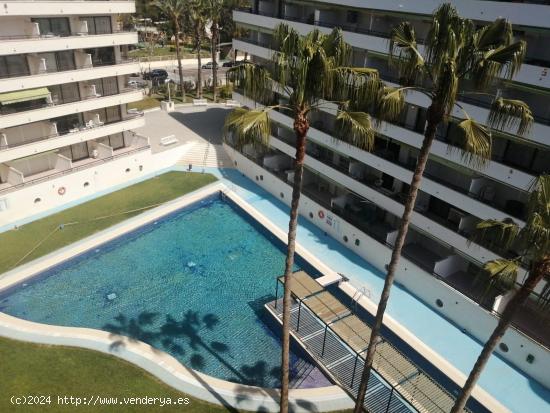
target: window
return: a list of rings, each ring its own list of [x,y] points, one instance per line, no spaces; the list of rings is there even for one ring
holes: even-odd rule
[[[57,67],[59,71],[72,70],[76,69],[76,66],[73,51],[59,51],[61,52],[56,52],[56,55]]]
[[[354,24],[358,22],[358,12],[356,11],[347,11],[346,18],[346,22],[348,23],[352,23]]]
[[[0,78],[7,77],[25,76],[30,74],[28,65],[26,57],[23,55],[12,55],[10,56],[0,56]]]
[[[77,83],[68,83],[70,84],[57,85],[49,87],[50,93],[51,91],[52,101],[56,104],[62,104],[74,102],[80,100],[80,95],[78,85]]]
[[[112,33],[111,20],[110,16],[99,16],[95,17],[87,17],[80,19],[86,21],[88,26],[88,34],[94,35],[99,34],[107,34]]]
[[[91,54],[92,58],[92,63],[94,67],[98,66],[114,64],[115,62],[115,57],[114,48],[110,47],[104,48],[85,49],[85,53]]]
[[[57,124],[57,130],[59,134],[64,134],[68,133],[72,129],[80,128],[83,124],[82,119],[82,114],[78,113],[79,114],[73,114],[54,119],[51,120]]]
[[[67,36],[71,34],[70,31],[69,18],[33,18],[32,22],[38,23],[40,32],[40,35],[45,36],[51,35],[62,36]]]

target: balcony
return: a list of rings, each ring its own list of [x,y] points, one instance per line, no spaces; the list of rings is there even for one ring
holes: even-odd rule
[[[33,35],[7,36],[0,38],[0,55],[22,54],[61,50],[82,49],[133,44],[138,42],[137,33],[125,30],[121,31],[114,31],[108,34],[90,35],[86,33],[70,33],[65,36],[39,37]]]
[[[245,51],[253,55],[267,60],[271,59],[272,55],[269,42],[261,41],[257,39],[245,38],[233,39],[233,47],[238,50]],[[550,121],[542,118],[538,118],[533,125],[529,134],[525,138],[532,142],[547,146],[549,145],[546,137],[550,135]],[[479,102],[479,99],[461,99],[460,104],[469,115],[480,122],[484,122],[488,119],[489,113],[486,103]],[[519,173],[514,177],[507,171],[511,168],[502,168],[494,176],[504,178],[503,182],[509,184],[517,180],[517,183],[512,183],[512,185],[517,186],[521,189],[527,190],[533,177],[519,169]],[[406,100],[409,105],[426,109],[430,103],[426,96],[416,91],[412,91],[406,95]],[[395,77],[383,72],[379,73],[389,86],[397,86]],[[464,118],[463,112],[456,107],[452,114],[456,119],[460,120]],[[453,158],[458,163],[467,167],[459,156],[454,155]],[[448,158],[447,151],[442,150],[442,158]],[[416,134],[421,136],[421,130],[415,130]],[[392,138],[399,139],[395,136],[388,136]],[[389,125],[395,126],[399,126],[394,123]],[[513,170],[518,168],[512,166]],[[477,106],[478,102],[481,106]]]
[[[136,154],[141,152],[150,151],[150,145],[145,142],[138,141],[130,146],[124,147],[116,150],[106,145],[101,144],[98,157],[87,157],[80,160],[74,161],[62,155],[50,153],[51,154],[40,155],[40,161],[48,163],[43,171],[26,175],[14,166],[7,164],[0,164],[0,171],[7,175],[7,182],[0,183],[0,195],[4,195],[31,186],[87,169],[93,168],[121,158]]]
[[[472,264],[457,254],[453,254],[449,247],[434,240],[430,241],[438,244],[434,254],[433,244],[425,244],[426,236],[418,232],[415,228],[411,228],[405,249],[402,254],[404,261],[413,263],[420,268],[448,287],[469,298],[473,304],[479,306],[486,313],[492,312],[496,302],[498,290],[491,290],[485,295],[486,285],[483,278],[478,278],[479,268]],[[393,248],[393,244],[385,239],[384,235],[391,236],[395,226],[388,217],[375,212],[376,216],[372,218],[372,212],[376,210],[367,202],[360,202],[369,212],[371,223],[365,220],[365,215],[354,211],[357,207],[357,200],[365,199],[348,190],[335,181],[306,166],[304,173],[303,189],[302,193],[305,198],[334,213],[344,221],[350,224],[373,239],[384,245],[389,249]],[[257,149],[244,147],[242,153],[247,159],[288,185],[292,185],[292,169],[286,169],[292,158],[276,149],[268,149],[266,154],[262,155]],[[515,320],[513,324],[514,328],[528,337],[536,340],[544,345],[548,343],[548,338],[543,328],[548,322],[547,318],[542,321],[528,325],[520,320]],[[274,170],[271,163],[269,168],[264,167],[264,160],[266,156],[270,159],[279,159]],[[342,209],[340,200],[346,198],[346,205]],[[383,227],[382,231],[372,230],[378,226]],[[329,192],[328,187],[334,188]],[[231,142],[227,144],[232,147]]]
[[[21,158],[70,145],[91,140],[118,133],[135,129],[143,126],[145,122],[143,115],[136,115],[128,116],[118,121],[82,124],[65,131],[58,131],[54,122],[52,125],[53,133],[49,135],[20,141],[12,144],[7,139],[4,145],[0,140],[0,163]]]
[[[96,67],[90,66],[82,66],[76,69],[34,74],[26,74],[22,76],[15,76],[7,78],[0,78],[0,93],[26,89],[36,88],[72,82],[84,81],[113,76],[126,75],[139,72],[140,70],[139,62],[131,60],[120,60],[107,65]]]
[[[18,113],[7,114],[0,117],[3,128],[7,128],[25,124],[63,116],[70,113],[76,113],[95,110],[97,109],[124,104],[142,99],[143,94],[141,90],[129,89],[123,89],[120,93],[108,96],[97,97],[65,104],[52,105],[41,103],[36,108]]]
[[[93,8],[94,14],[118,14],[135,13],[135,0],[75,0],[71,1],[63,0],[9,0],[3,2],[4,6],[4,14],[8,16],[34,16],[80,15],[86,10]]]

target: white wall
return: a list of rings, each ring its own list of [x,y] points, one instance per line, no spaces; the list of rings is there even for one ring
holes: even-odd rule
[[[9,208],[0,212],[0,226],[55,208],[84,197],[150,173],[159,168],[148,149],[131,155],[110,161],[102,165],[72,173],[37,184],[4,194],[0,192],[0,199],[7,199]],[[65,195],[59,195],[57,190],[61,187],[66,187]],[[33,201],[37,198],[41,198],[40,202],[36,204]],[[124,172],[128,167],[131,172]],[[139,165],[143,166],[141,171]],[[85,182],[89,184],[84,186]]]
[[[90,5],[89,1],[40,1],[40,7],[36,7],[37,5],[36,1],[13,0],[3,1],[3,14],[13,16],[48,16],[77,15],[88,15],[92,14],[96,15],[107,14],[130,13],[135,13],[135,3],[132,1],[94,1],[93,6]]]
[[[401,284],[418,297],[481,341],[485,341],[496,326],[498,319],[471,300],[432,276],[402,257],[396,279]],[[365,259],[381,271],[385,271],[384,267],[390,261],[391,253],[390,249],[371,238],[306,197],[302,195],[299,208],[299,213],[334,238]],[[510,350],[503,354],[500,349],[495,350],[507,360],[546,386],[550,386],[550,377],[547,373],[550,369],[550,352],[514,329],[508,329],[502,341],[507,344]],[[227,152],[237,164],[238,169],[253,181],[258,174],[265,178],[256,183],[280,199],[288,205],[291,199],[292,188],[270,173],[225,144]],[[530,364],[525,361],[529,354],[535,355],[536,363]],[[443,300],[443,308],[436,308],[435,303],[436,299]],[[321,220],[316,213],[320,210],[325,211],[325,219]],[[332,219],[332,225],[328,225],[326,219],[330,215]],[[348,244],[343,242],[344,234],[349,238]],[[360,246],[355,246],[355,239],[360,240]],[[280,198],[279,193],[283,193],[284,198]],[[311,211],[314,218],[308,217]]]
[[[121,45],[125,45],[138,43],[137,33],[129,32],[96,35],[60,37],[42,38],[8,40],[0,43],[0,55],[5,55],[42,52],[59,50],[80,49]]]

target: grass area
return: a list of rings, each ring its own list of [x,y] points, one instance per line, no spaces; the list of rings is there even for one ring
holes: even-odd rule
[[[131,109],[144,110],[153,108],[160,107],[160,99],[156,97],[150,96],[145,96],[142,100],[128,103],[126,108]]]
[[[145,96],[142,100],[134,102],[128,103],[128,109],[132,109],[143,110],[155,108],[160,106],[160,101],[167,100],[167,96],[159,94],[153,94],[150,96]],[[172,97],[172,99],[176,104],[183,103],[188,103],[192,102],[191,95],[186,95],[185,101],[183,101],[178,97]]]
[[[147,48],[131,50],[127,53],[131,57],[147,57],[151,56],[156,57],[167,57],[176,55],[175,46],[167,46],[163,47],[155,47],[150,55],[150,52]],[[180,47],[182,59],[195,58],[196,54],[191,47]],[[201,52],[201,56],[207,58],[211,55],[209,50],[204,50],[204,48]]]
[[[68,347],[40,345],[0,338],[0,359],[2,363],[0,378],[0,412],[77,412],[81,413],[92,412],[164,412],[162,413],[189,411],[195,413],[219,413],[228,411],[222,407],[214,405],[189,397],[190,404],[181,406],[125,405],[117,405],[116,409],[106,406],[58,406],[56,396],[88,397],[92,396],[107,397],[148,397],[159,397],[176,399],[180,397],[188,397],[158,380],[146,371],[113,356],[89,350]],[[51,405],[29,406],[15,406],[10,403],[10,395],[51,395]]]
[[[50,234],[49,238],[18,264],[33,260],[109,227],[117,223],[143,212],[143,210],[129,213],[123,212],[134,210],[169,201],[215,181],[215,176],[208,174],[193,174],[182,172],[170,172],[65,210],[22,226],[16,230],[11,230],[0,234],[0,274],[12,268],[27,253]],[[60,224],[74,223],[78,223],[73,225],[65,225],[63,229],[58,229]],[[114,216],[97,220],[91,220],[95,218],[114,215]]]

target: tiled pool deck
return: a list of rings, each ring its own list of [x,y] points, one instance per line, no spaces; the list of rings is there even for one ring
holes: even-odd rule
[[[388,307],[387,313],[440,355],[446,359],[464,374],[468,374],[482,348],[482,344],[463,332],[457,327],[398,285],[394,285]],[[545,412],[550,411],[550,391],[534,380],[530,379],[497,356],[493,356],[486,367],[478,384],[512,412],[524,413]],[[368,284],[373,300],[377,301],[383,286],[383,274],[363,259],[330,237],[325,236],[322,230],[301,218],[298,231],[297,241],[312,254],[323,259],[324,263],[336,271],[346,275],[357,289]],[[207,167],[206,171],[219,177],[228,187],[261,213],[268,217],[273,224],[286,231],[288,224],[288,207],[272,195],[244,176],[238,170],[228,169],[220,170]]]

